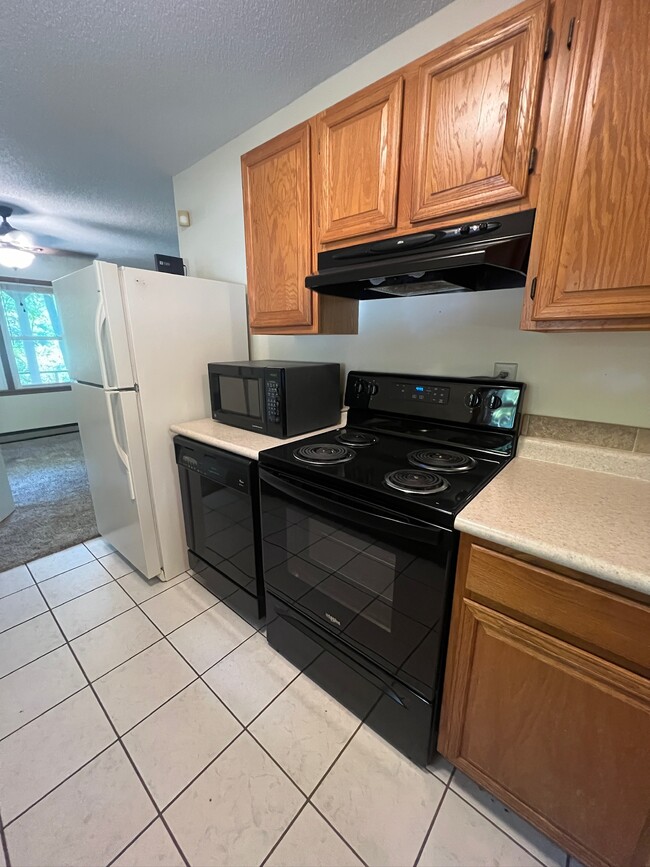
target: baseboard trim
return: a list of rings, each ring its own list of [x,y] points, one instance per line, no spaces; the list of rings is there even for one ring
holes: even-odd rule
[[[0,444],[40,438],[78,432],[78,423],[67,424],[19,431],[8,432],[0,434]]]

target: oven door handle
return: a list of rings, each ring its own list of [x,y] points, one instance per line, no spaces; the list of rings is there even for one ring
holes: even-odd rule
[[[312,487],[308,487],[294,481],[289,481],[264,468],[260,468],[259,473],[260,479],[283,494],[308,506],[317,508],[340,519],[349,519],[367,530],[392,533],[401,537],[430,544],[438,539],[442,530],[431,525],[417,524],[404,517],[394,517],[372,511],[369,504],[367,510],[355,507],[335,494],[324,496]]]
[[[317,643],[325,650],[333,655],[376,686],[389,698],[401,706],[406,707],[404,702],[394,689],[385,682],[384,678],[369,669],[365,666],[349,657],[332,643],[302,623],[300,619],[288,611],[283,611],[276,608],[279,617],[285,620],[306,636]]]

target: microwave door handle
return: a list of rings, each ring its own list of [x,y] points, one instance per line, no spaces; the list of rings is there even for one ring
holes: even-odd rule
[[[343,519],[347,518],[367,529],[371,529],[377,532],[387,532],[398,535],[403,538],[430,543],[439,536],[440,530],[434,527],[416,525],[407,520],[402,520],[355,507],[338,499],[333,493],[331,499],[321,495],[313,490],[288,481],[260,467],[260,479],[287,496],[308,506],[314,507]]]
[[[399,705],[405,707],[404,702],[392,687],[388,685],[380,675],[370,670],[357,661],[352,659],[322,636],[317,634],[306,626],[295,616],[288,611],[278,611],[278,616],[288,622],[306,636],[317,643],[325,650],[335,656],[375,685],[379,687],[384,694]]]

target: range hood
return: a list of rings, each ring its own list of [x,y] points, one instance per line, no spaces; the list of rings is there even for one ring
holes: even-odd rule
[[[519,288],[525,285],[535,211],[529,210],[485,220],[454,225],[425,232],[327,251],[318,255],[318,274],[306,277],[305,286],[319,293],[360,300],[444,293]]]

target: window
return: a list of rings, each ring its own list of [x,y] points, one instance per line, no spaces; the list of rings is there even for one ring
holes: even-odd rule
[[[61,325],[53,294],[42,287],[26,286],[0,282],[0,327],[2,366],[0,373],[0,390],[16,391],[33,388],[59,387],[71,381],[67,368]]]

